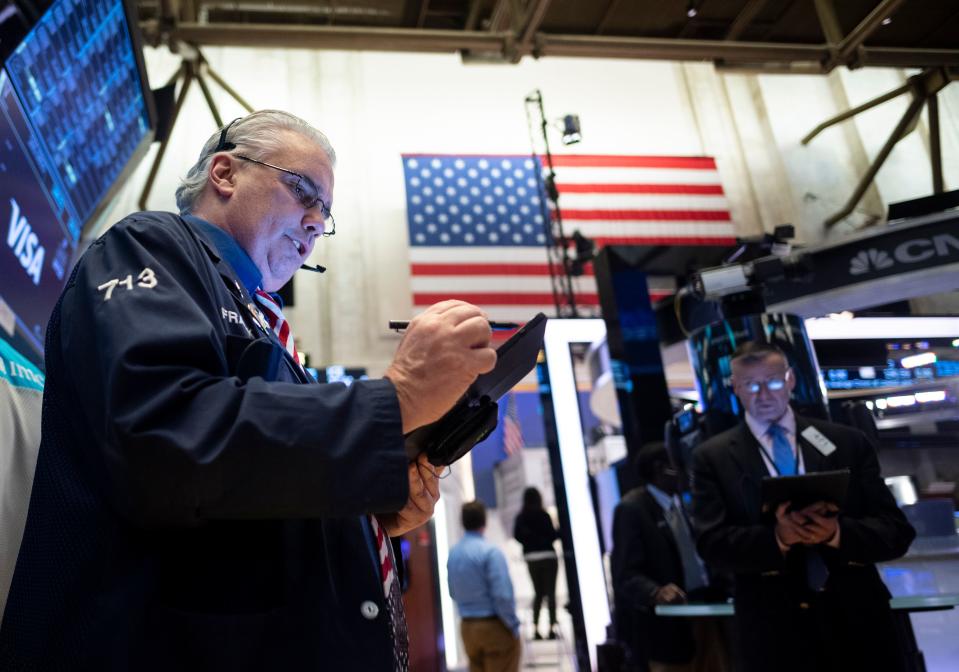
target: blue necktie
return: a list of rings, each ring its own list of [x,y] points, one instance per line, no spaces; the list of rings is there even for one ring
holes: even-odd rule
[[[779,424],[771,424],[767,432],[772,437],[773,443],[773,461],[780,476],[791,476],[796,474],[796,461],[792,447],[787,437],[786,432]]]

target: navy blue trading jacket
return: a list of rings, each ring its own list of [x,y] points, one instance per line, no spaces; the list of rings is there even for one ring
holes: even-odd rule
[[[235,268],[226,262],[208,225],[168,213],[144,212],[126,217],[92,245],[75,268],[48,325],[42,437],[26,529],[0,633],[0,670],[59,670],[393,670],[392,651],[384,597],[363,513],[397,511],[408,499],[407,463],[395,390],[387,380],[363,381],[351,385],[312,385],[264,324]]]

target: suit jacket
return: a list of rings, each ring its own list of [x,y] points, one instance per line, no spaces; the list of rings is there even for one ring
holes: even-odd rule
[[[852,470],[849,487],[839,515],[840,548],[818,547],[831,573],[824,592],[813,594],[806,586],[804,549],[795,546],[783,557],[774,536],[774,520],[761,517],[760,482],[768,474],[756,441],[745,422],[697,446],[692,458],[693,519],[699,553],[708,564],[735,575],[736,612],[747,669],[758,671],[804,669],[826,670],[837,663],[845,670],[897,670],[899,657],[888,602],[890,595],[873,564],[903,556],[915,534],[883,482],[875,449],[859,430],[796,415],[797,440],[807,473],[846,468]],[[828,458],[800,435],[811,424],[837,446]],[[808,640],[797,647],[797,638]]]
[[[116,225],[91,246],[72,273],[48,326],[42,438],[25,531],[0,632],[0,667],[4,672],[202,670],[393,670],[390,625],[366,513],[397,510],[408,498],[407,466],[396,394],[389,381],[363,381],[350,386],[312,384],[260,318],[236,270],[221,258],[209,232],[169,213],[137,213]]]
[[[692,631],[686,619],[656,617],[654,594],[659,587],[672,583],[684,589],[684,573],[678,548],[661,507],[643,486],[626,494],[615,509],[613,527],[613,544],[611,559],[616,622],[619,639],[627,644],[635,661],[644,668],[648,660],[666,663],[687,663],[693,658],[695,647]]]

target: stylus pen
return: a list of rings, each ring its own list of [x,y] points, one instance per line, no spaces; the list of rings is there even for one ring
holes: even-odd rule
[[[507,322],[489,321],[489,325],[493,331],[505,331],[518,329],[521,325],[511,322]],[[410,321],[400,320],[390,320],[388,324],[389,329],[398,331],[407,329]]]

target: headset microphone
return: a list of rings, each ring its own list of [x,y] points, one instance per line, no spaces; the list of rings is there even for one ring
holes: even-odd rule
[[[319,265],[311,266],[303,264],[305,265],[301,265],[300,269],[318,273],[323,273],[327,270],[326,267]]]

